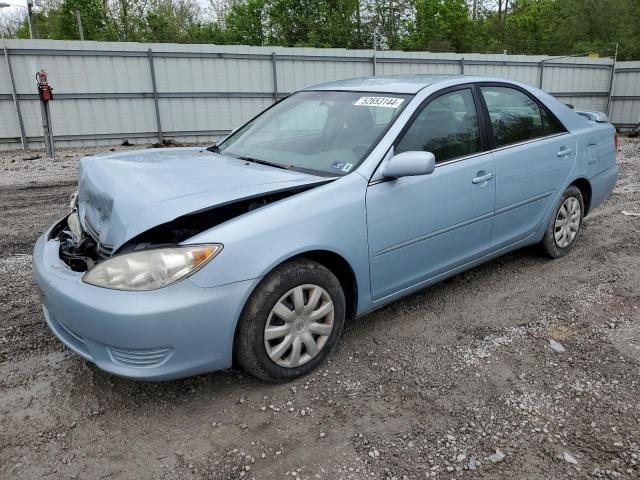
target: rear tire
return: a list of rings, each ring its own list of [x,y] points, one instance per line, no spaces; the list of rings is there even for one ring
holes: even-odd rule
[[[580,190],[575,186],[571,185],[565,191],[561,197],[550,219],[541,244],[543,250],[546,255],[551,258],[559,258],[564,256],[572,250],[579,236],[581,226],[584,215],[584,201]]]
[[[235,347],[236,362],[247,372],[263,380],[271,382],[285,382],[307,374],[316,368],[331,352],[341,335],[345,318],[345,297],[340,283],[334,274],[321,264],[307,259],[295,259],[278,267],[264,278],[252,294],[242,312],[236,332]]]

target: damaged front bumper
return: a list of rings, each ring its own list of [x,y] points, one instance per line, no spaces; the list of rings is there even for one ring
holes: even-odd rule
[[[83,273],[74,270],[60,260],[60,241],[49,236],[55,226],[38,239],[33,252],[33,266],[36,281],[42,293],[44,316],[50,328],[67,347],[107,372],[128,378],[152,380],[167,380],[230,367],[232,363],[233,341],[236,323],[245,302],[259,279],[250,280],[208,288],[198,287],[190,278],[158,290],[140,292],[118,291],[93,286],[82,282]]]
[[[101,254],[102,250],[97,235],[92,235],[88,232],[84,231],[80,223],[77,211],[74,209],[70,214],[62,219],[53,226],[48,233],[47,240],[56,240],[59,244],[59,258],[70,268],[76,272],[85,272],[91,268],[98,262],[106,258],[112,254],[110,250],[106,256]]]

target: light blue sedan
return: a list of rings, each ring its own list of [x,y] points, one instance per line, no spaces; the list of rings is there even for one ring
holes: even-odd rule
[[[576,112],[542,91],[518,82],[463,76],[398,76],[354,79],[312,86],[286,97],[210,148],[180,148],[134,151],[83,158],[80,163],[78,193],[71,198],[70,213],[38,239],[33,258],[36,280],[43,294],[44,316],[50,328],[66,346],[104,370],[125,377],[153,380],[177,378],[237,365],[267,381],[287,381],[316,369],[337,344],[345,323],[410,293],[525,245],[538,244],[550,258],[563,257],[576,245],[583,217],[607,198],[617,180],[616,132],[602,112]]]

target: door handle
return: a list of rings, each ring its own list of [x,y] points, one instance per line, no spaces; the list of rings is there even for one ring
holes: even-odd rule
[[[564,147],[563,147],[558,151],[557,156],[561,158],[569,155],[572,153],[572,149]]]
[[[494,173],[493,172],[485,174],[481,174],[482,172],[478,172],[480,175],[472,179],[472,183],[475,184],[480,184],[486,182],[490,180],[494,177]]]

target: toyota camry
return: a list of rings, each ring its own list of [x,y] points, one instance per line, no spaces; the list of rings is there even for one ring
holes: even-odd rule
[[[42,293],[44,317],[52,332],[70,349],[108,372],[129,378],[157,380],[183,377],[237,365],[266,381],[287,381],[312,371],[336,348],[345,323],[399,298],[510,251],[535,243],[551,259],[566,256],[578,241],[583,218],[606,199],[617,180],[616,131],[602,112],[576,111],[530,85],[506,80],[459,76],[392,76],[344,80],[308,87],[281,100],[212,146],[130,151],[87,157],[80,160],[78,192],[72,196],[68,214],[44,233],[36,243],[33,256],[35,276]]]

